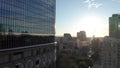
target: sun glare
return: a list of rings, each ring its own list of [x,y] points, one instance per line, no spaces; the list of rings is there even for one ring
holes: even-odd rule
[[[76,27],[77,25],[77,30],[81,31],[82,30],[86,31],[87,35],[90,36],[96,35],[97,36],[103,36],[103,34],[105,34],[104,30],[105,32],[104,28],[106,28],[106,25],[102,18],[103,17],[101,17],[94,15],[86,15],[88,16],[84,16],[84,17],[80,19],[79,23],[77,23]]]

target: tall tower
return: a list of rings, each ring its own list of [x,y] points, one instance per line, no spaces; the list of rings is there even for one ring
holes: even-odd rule
[[[109,17],[109,36],[112,37],[120,39],[120,14],[113,14],[112,17]]]
[[[54,68],[55,58],[55,20],[56,0],[0,0],[0,68]]]

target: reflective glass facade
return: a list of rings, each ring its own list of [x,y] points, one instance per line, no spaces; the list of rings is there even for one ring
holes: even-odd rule
[[[109,18],[109,36],[112,37],[120,39],[120,14],[113,14],[112,17]]]
[[[0,0],[0,49],[9,48],[19,47],[23,46],[27,46],[40,44],[44,44],[54,42],[55,26],[55,0]]]
[[[11,30],[16,33],[26,32],[36,34],[54,34],[55,30],[54,32],[55,16],[55,0],[0,0],[0,27],[1,25],[0,30],[2,31],[9,32]]]

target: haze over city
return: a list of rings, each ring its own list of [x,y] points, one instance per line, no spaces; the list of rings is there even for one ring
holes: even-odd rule
[[[101,37],[108,36],[109,30],[109,24],[108,26],[109,21],[108,21],[110,16],[111,18],[112,14],[119,13],[120,9],[117,7],[120,6],[120,1],[118,0],[57,0],[56,9],[56,36],[61,36],[65,33],[71,33],[72,36],[76,36],[76,33],[82,30],[86,31],[86,33],[88,37],[92,37],[94,35],[97,37]]]

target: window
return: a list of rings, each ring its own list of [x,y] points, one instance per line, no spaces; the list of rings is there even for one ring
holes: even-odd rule
[[[38,68],[40,65],[40,59],[38,57],[35,62],[35,66]]]
[[[33,61],[32,60],[28,60],[26,64],[26,68],[33,68]]]
[[[11,68],[9,67],[3,67],[6,68]]]
[[[21,63],[19,63],[15,65],[15,68],[23,68],[23,64]]]

